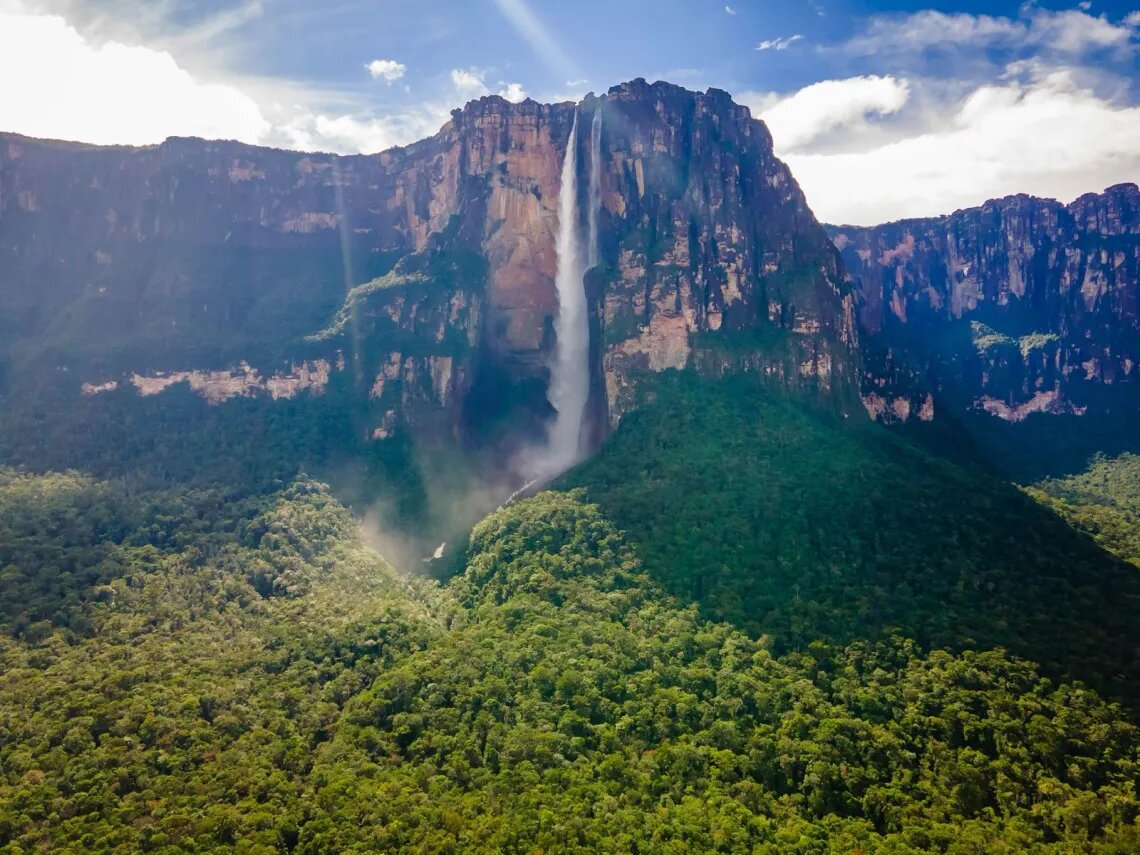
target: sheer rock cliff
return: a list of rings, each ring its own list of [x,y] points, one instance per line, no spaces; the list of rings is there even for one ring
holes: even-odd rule
[[[849,411],[857,407],[858,363],[854,296],[843,277],[837,254],[786,166],[775,157],[766,127],[722,91],[695,92],[637,79],[575,104],[511,103],[493,96],[471,102],[430,139],[374,155],[348,156],[281,151],[228,142],[176,139],[149,148],[101,147],[0,135],[0,394],[19,401],[51,391],[108,407],[185,384],[209,405],[224,406],[234,398],[280,399],[331,393],[353,396],[368,413],[362,439],[379,443],[408,430],[417,437],[506,449],[540,435],[552,414],[546,397],[557,307],[555,242],[561,165],[575,110],[584,124],[602,111],[599,263],[585,275],[591,314],[591,433],[596,442],[637,399],[640,376],[686,366],[715,374],[746,370]],[[592,157],[590,134],[578,134],[580,230],[588,220],[585,176]]]

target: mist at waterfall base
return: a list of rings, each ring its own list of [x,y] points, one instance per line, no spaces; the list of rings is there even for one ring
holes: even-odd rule
[[[591,124],[589,161],[587,228],[586,246],[583,247],[579,209],[577,144],[579,116],[575,113],[562,166],[558,212],[556,293],[558,297],[558,314],[554,322],[555,348],[550,367],[550,380],[547,397],[556,414],[548,428],[545,444],[524,449],[516,458],[515,467],[530,485],[549,481],[582,459],[584,451],[582,439],[584,417],[589,394],[589,321],[584,279],[586,270],[598,263],[598,211],[600,206],[601,144],[601,109],[596,109]]]
[[[598,229],[601,189],[601,110],[596,109],[591,124],[587,168],[587,209],[583,218],[579,208],[578,114],[573,121],[561,170],[556,240],[558,313],[554,323],[556,341],[550,364],[550,382],[546,396],[555,413],[548,425],[545,441],[522,448],[498,475],[455,470],[428,455],[416,459],[427,501],[427,524],[415,533],[408,530],[394,504],[379,499],[358,510],[363,538],[402,574],[447,574],[472,525],[499,506],[542,488],[584,457],[583,426],[590,386],[589,351],[589,319],[584,278],[587,270],[599,262]],[[353,476],[346,472],[334,487],[345,488]]]

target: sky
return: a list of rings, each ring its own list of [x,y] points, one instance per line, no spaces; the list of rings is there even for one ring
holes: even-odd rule
[[[663,79],[694,89],[723,88],[769,124],[779,156],[788,162],[817,216],[825,222],[863,224],[945,213],[1018,191],[1068,200],[1140,176],[1140,2],[1049,2],[854,0],[574,0],[0,0],[0,130],[104,144],[151,144],[173,135],[224,138],[293,149],[369,154],[433,134],[467,101],[493,92],[511,100],[569,101],[636,77]]]

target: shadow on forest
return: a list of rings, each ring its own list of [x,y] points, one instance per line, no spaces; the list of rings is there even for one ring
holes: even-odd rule
[[[793,403],[742,378],[711,383],[688,373],[662,377],[652,403],[627,415],[600,454],[566,476],[567,486],[583,486],[638,550],[648,573],[678,598],[696,601],[709,619],[730,621],[752,634],[769,634],[777,650],[799,649],[819,640],[833,645],[898,632],[927,646],[952,649],[1003,647],[1016,655],[1038,662],[1049,676],[1074,678],[1135,705],[1139,698],[1135,609],[1140,600],[1140,575],[1013,486],[980,470],[934,457],[884,428]]]

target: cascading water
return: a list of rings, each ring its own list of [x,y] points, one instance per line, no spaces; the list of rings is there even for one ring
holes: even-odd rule
[[[600,101],[595,109],[591,127],[591,162],[589,182],[589,204],[588,217],[589,237],[588,266],[591,268],[597,265],[599,260],[598,243],[598,217],[600,209],[601,147],[602,114]]]
[[[555,322],[556,350],[551,372],[548,400],[557,412],[549,431],[542,474],[553,475],[564,470],[579,460],[582,422],[589,391],[589,332],[579,236],[577,196],[577,133],[578,117],[575,113],[562,168],[559,207],[556,289],[559,303],[558,317]]]

